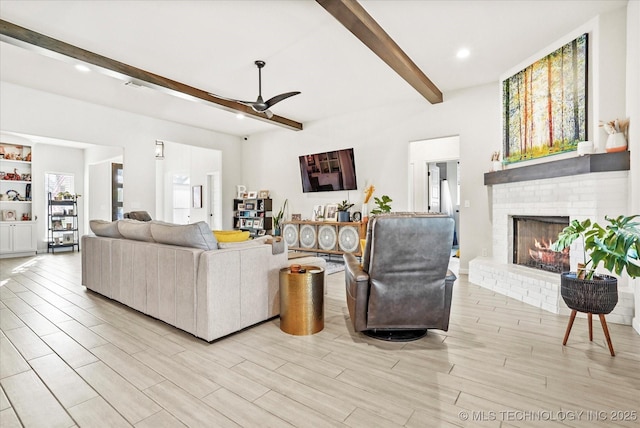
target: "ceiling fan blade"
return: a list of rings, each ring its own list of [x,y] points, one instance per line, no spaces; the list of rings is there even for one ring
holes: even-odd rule
[[[265,102],[262,97],[261,92],[261,69],[265,66],[265,62],[261,60],[254,61],[258,68],[259,80],[259,92],[256,101],[245,101],[222,97],[212,93],[209,93],[211,96],[241,104],[252,108],[255,112],[264,113],[267,118],[270,119],[275,115],[269,110],[270,107],[287,98],[300,94],[301,92],[297,91],[284,93],[271,98]]]
[[[302,92],[296,91],[292,92],[284,93],[283,94],[277,95],[271,98],[265,102],[265,103],[268,109],[277,103],[287,98],[300,94]]]

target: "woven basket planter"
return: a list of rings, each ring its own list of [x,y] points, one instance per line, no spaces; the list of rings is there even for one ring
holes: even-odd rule
[[[561,296],[569,308],[580,312],[598,314],[609,314],[615,307],[618,301],[617,278],[607,275],[595,275],[593,280],[578,279],[575,272],[565,272],[561,274]]]

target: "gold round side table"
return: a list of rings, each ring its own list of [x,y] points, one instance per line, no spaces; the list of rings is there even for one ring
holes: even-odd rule
[[[292,272],[290,268],[282,268],[279,272],[280,316],[280,329],[284,332],[294,335],[309,335],[321,331],[324,327],[324,268],[304,265],[300,267],[305,272]]]

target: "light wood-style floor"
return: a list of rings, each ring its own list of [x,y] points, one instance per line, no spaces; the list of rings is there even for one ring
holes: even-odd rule
[[[585,318],[577,320],[567,347],[561,345],[568,317],[548,313],[468,283],[464,275],[455,284],[450,331],[430,331],[427,337],[411,343],[385,343],[352,332],[344,299],[343,272],[328,276],[329,290],[325,300],[325,330],[313,336],[294,337],[279,331],[278,318],[210,344],[91,292],[80,285],[80,256],[76,253],[0,260],[0,385],[0,427],[40,427],[168,427],[179,426],[202,427],[316,427],[333,426],[372,427],[503,426],[637,426],[640,409],[640,336],[628,326],[609,325],[617,357],[610,357],[599,324],[594,324],[594,342],[589,343]]]

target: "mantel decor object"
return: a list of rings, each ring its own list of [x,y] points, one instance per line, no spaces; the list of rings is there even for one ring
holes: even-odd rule
[[[608,136],[605,147],[606,152],[609,153],[623,151],[627,150],[627,142],[625,137],[623,133],[613,133]]]
[[[590,154],[594,152],[594,146],[592,141],[582,141],[577,144],[577,152],[579,156],[584,156],[582,155]]]
[[[600,122],[599,126],[603,128],[608,135],[605,147],[606,152],[610,153],[622,151],[626,151],[627,147],[627,134],[630,120],[628,119],[617,119],[607,122]]]

